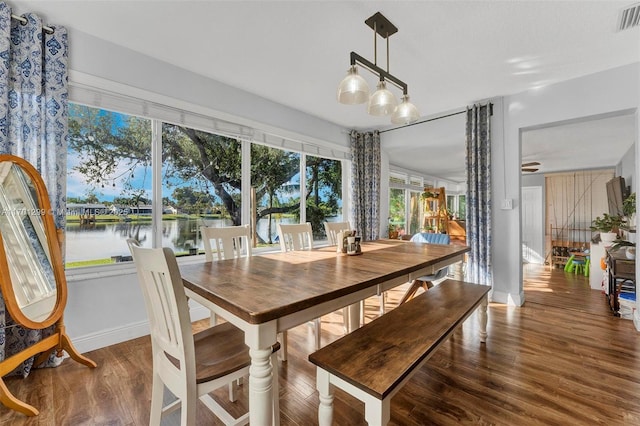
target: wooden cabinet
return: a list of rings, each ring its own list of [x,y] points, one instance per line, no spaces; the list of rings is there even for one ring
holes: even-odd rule
[[[438,188],[425,187],[422,198],[424,203],[423,230],[426,232],[447,233],[448,229],[449,217],[447,211],[445,189],[444,187]]]
[[[623,292],[635,292],[635,259],[629,259],[626,257],[625,250],[607,249],[606,253],[606,257],[608,280],[607,299],[610,307],[615,315],[619,316],[619,304],[618,295]]]

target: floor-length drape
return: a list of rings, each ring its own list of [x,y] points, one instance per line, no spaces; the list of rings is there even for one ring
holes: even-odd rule
[[[467,192],[466,197],[466,223],[467,243],[471,249],[468,259],[466,280],[479,284],[492,285],[492,267],[491,244],[492,219],[491,196],[491,157],[490,104],[481,106],[475,105],[467,110],[466,143]]]
[[[0,3],[0,153],[9,153],[26,159],[40,172],[47,187],[57,228],[65,228],[66,167],[68,120],[67,100],[68,96],[68,81],[67,60],[68,56],[67,33],[64,27],[47,25],[54,30],[52,34],[44,32],[41,18],[30,13],[21,16],[28,21],[24,24],[11,17],[11,9],[5,2]],[[0,295],[0,361],[51,334],[52,328],[41,330],[27,330],[15,324],[6,311],[4,300]],[[33,363],[32,359],[27,361],[19,368],[22,375],[27,376]]]
[[[379,238],[380,228],[380,191],[381,169],[380,138],[378,131],[367,133],[359,133],[353,130],[350,135],[351,139],[352,173],[351,197],[352,201],[352,213],[354,224],[357,234],[362,236],[363,240],[374,240]]]

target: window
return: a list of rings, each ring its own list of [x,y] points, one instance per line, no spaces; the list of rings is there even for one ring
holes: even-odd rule
[[[241,143],[235,139],[186,127],[164,123],[162,127],[162,245],[173,247],[177,255],[196,254],[204,248],[199,233],[199,226],[225,226],[241,224]]]
[[[326,239],[326,234],[324,226],[324,221],[338,222],[342,221],[342,165],[339,160],[335,160],[307,155],[305,158],[306,162],[306,221],[311,223],[314,234],[314,239]]]
[[[276,243],[276,222],[316,221],[315,230],[324,234],[323,221],[342,219],[342,161],[350,156],[348,148],[288,139],[241,125],[151,102],[79,86],[72,91],[74,100],[88,104],[97,103],[102,107],[87,106],[70,102],[67,194],[66,267],[70,268],[114,263],[131,259],[125,239],[134,237],[145,246],[170,246],[178,256],[200,254],[203,246],[199,232],[200,225],[229,225],[250,224],[255,214],[257,238],[260,247]],[[257,209],[251,213],[251,194],[254,189]]]
[[[69,133],[68,156],[66,245],[66,268],[92,264],[112,263],[128,252],[125,238],[136,237],[144,246],[150,246],[151,242],[151,142],[151,121],[142,118],[69,103]]]
[[[400,233],[404,234],[406,221],[405,210],[405,191],[402,189],[394,188],[390,188],[389,221],[390,230],[394,230]]]
[[[300,154],[293,152],[256,144],[251,144],[251,179],[252,191],[255,191],[256,209],[256,235],[258,245],[272,245],[277,243],[277,223],[299,223],[300,219]]]

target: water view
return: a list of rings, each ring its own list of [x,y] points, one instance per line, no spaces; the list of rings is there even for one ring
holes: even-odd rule
[[[102,259],[109,259],[116,256],[129,256],[129,251],[125,240],[129,238],[136,238],[143,246],[151,247],[152,233],[152,222],[116,222],[114,223],[97,223],[89,225],[81,225],[77,223],[69,223],[66,227],[66,262],[73,262]],[[184,253],[196,248],[201,251],[204,247],[199,232],[199,227],[205,223],[200,219],[184,219],[180,220],[162,220],[162,246],[171,248],[177,253]],[[271,228],[272,241],[276,241],[277,231],[276,223],[296,223],[295,218],[289,217],[272,219]],[[268,220],[264,219],[257,222],[257,231],[260,238],[268,242]],[[208,219],[205,225],[218,227],[233,225],[229,219]]]

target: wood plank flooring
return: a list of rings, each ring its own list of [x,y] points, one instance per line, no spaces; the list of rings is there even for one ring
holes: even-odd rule
[[[528,264],[525,270],[525,305],[519,308],[490,303],[488,314],[488,339],[486,345],[479,344],[474,314],[392,400],[392,425],[450,425],[467,424],[490,425],[640,425],[640,335],[630,321],[611,316],[601,291],[590,290],[587,278]],[[6,384],[16,396],[36,406],[42,412],[38,417],[29,418],[0,406],[0,425],[148,425],[150,400],[150,345],[148,336],[88,353],[89,357],[98,363],[98,369],[91,370],[70,360],[55,369],[37,369],[27,379],[9,378]],[[315,370],[306,358],[313,348],[313,330],[305,325],[289,331],[289,360],[279,365],[282,425],[317,425],[318,398],[315,389]],[[336,389],[334,420],[337,425],[364,425],[362,403]],[[323,316],[322,333],[323,344],[342,336],[341,314]],[[221,424],[201,404],[198,409],[198,424]],[[240,412],[247,407],[246,385],[240,387],[238,403],[228,405]],[[405,287],[388,293],[387,308],[391,309],[401,298]],[[367,319],[373,319],[378,311],[378,297],[367,300]],[[226,401],[225,390],[215,394],[222,403]],[[174,417],[166,420],[162,424],[176,424]]]

